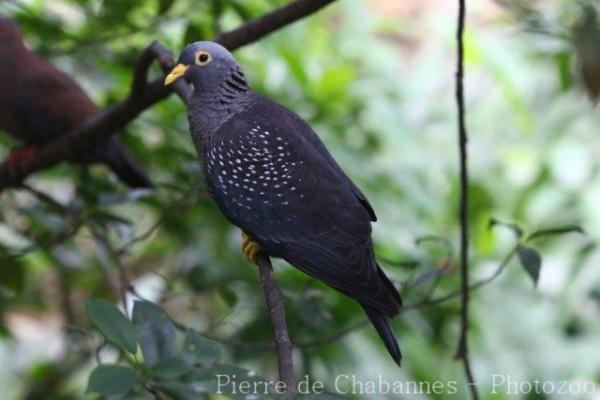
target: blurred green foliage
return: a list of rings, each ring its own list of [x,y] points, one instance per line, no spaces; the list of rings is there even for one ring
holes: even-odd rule
[[[31,178],[29,184],[57,201],[30,190],[5,190],[0,197],[0,358],[2,399],[80,399],[86,391],[151,399],[153,391],[169,398],[199,398],[214,390],[214,375],[223,370],[260,379],[278,380],[272,337],[256,268],[246,264],[240,251],[240,232],[225,221],[206,193],[181,102],[174,96],[144,113],[120,135],[159,187],[153,192],[128,192],[103,169],[63,165]],[[373,233],[380,262],[400,288],[409,310],[393,323],[406,359],[401,370],[395,367],[355,303],[279,261],[275,263],[277,278],[284,291],[298,371],[324,383],[327,391],[349,390],[347,381],[336,387],[338,374],[355,375],[362,380],[458,382],[458,394],[407,395],[401,398],[467,398],[461,368],[453,359],[458,333],[458,300],[410,307],[457,290],[457,173],[455,112],[453,99],[454,17],[445,6],[425,3],[411,12],[393,7],[395,2],[346,0],[235,53],[255,89],[290,107],[310,122],[346,171],[368,195],[379,217]],[[513,255],[500,277],[472,294],[472,358],[483,399],[521,399],[502,390],[492,395],[492,374],[508,374],[516,380],[590,381],[600,387],[600,301],[600,250],[600,140],[598,107],[586,97],[579,34],[597,4],[554,0],[540,9],[528,1],[502,0],[502,9],[474,5],[467,33],[467,100],[471,162],[472,279],[490,278],[507,255]],[[210,38],[287,2],[283,1],[106,0],[4,0],[0,11],[21,23],[28,46],[74,76],[102,107],[125,97],[137,55],[155,38],[177,53],[186,42]],[[129,318],[119,310],[119,278],[126,270],[134,290],[127,295]],[[488,228],[493,218],[519,224],[519,229]],[[5,135],[0,135],[2,156],[15,144]],[[557,228],[564,236],[534,234],[540,230]],[[525,399],[560,398],[553,394],[521,397]],[[574,225],[583,227],[585,234],[562,230]],[[380,399],[386,395],[356,395],[348,397]],[[599,40],[591,39],[592,51],[600,49]]]

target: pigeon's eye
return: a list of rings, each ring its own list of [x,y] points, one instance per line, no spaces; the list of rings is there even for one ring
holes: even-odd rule
[[[204,65],[210,62],[212,59],[211,55],[209,53],[202,51],[198,51],[200,52],[196,53],[195,62],[198,65]]]

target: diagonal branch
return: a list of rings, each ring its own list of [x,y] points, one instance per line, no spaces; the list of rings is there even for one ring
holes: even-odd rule
[[[298,0],[290,3],[289,4],[249,22],[237,29],[220,34],[214,40],[230,50],[247,45],[279,29],[303,18],[334,2],[336,0]]]
[[[130,93],[127,98],[103,111],[86,121],[78,128],[40,150],[37,157],[21,164],[18,176],[11,176],[5,168],[0,169],[0,190],[10,186],[16,185],[23,179],[33,173],[53,166],[65,160],[72,159],[74,155],[79,154],[95,146],[115,132],[120,130],[136,118],[143,111],[157,102],[165,98],[172,92],[163,86],[161,78],[147,83],[147,74],[152,61],[157,58],[164,70],[172,67],[174,63],[168,50],[155,41],[143,51],[138,60],[134,69],[135,74]],[[184,98],[189,97],[189,88],[183,83],[175,88],[180,97]]]
[[[190,89],[184,81],[176,82],[174,89],[163,85],[164,77],[148,81],[148,69],[155,59],[165,73],[175,65],[172,56],[160,43],[154,42],[141,53],[133,72],[134,76],[130,93],[127,98],[113,105],[82,124],[83,125],[58,140],[48,145],[39,151],[36,158],[22,163],[16,176],[11,176],[5,168],[0,168],[0,191],[16,185],[33,173],[52,167],[94,146],[123,128],[138,117],[140,113],[169,96],[174,90],[186,104],[190,96]],[[329,4],[335,0],[296,0],[285,6],[247,23],[236,29],[220,35],[214,39],[230,50],[234,50],[257,40],[285,26],[305,17]]]

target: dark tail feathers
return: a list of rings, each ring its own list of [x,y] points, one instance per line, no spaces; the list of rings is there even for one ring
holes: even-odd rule
[[[105,163],[117,176],[123,182],[132,188],[152,188],[153,184],[141,167],[134,159],[122,146],[117,140],[113,139],[103,146],[97,149],[96,154],[101,162]]]
[[[402,358],[402,355],[394,334],[389,323],[388,318],[385,314],[365,304],[361,303],[361,304],[369,319],[384,343],[389,353],[396,363],[400,366]]]

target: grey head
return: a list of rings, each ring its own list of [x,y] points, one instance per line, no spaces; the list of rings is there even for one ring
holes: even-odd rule
[[[231,53],[224,47],[217,43],[208,41],[199,41],[188,45],[180,55],[176,66],[166,78],[165,82],[166,86],[182,76],[194,86],[195,92],[201,92],[214,94],[215,90],[222,88],[233,94],[246,92],[249,88],[245,77],[241,68]]]
[[[183,77],[194,86],[194,92],[188,110],[188,115],[193,138],[197,146],[212,139],[222,125],[234,116],[242,112],[252,105],[254,100],[254,94],[248,85],[243,72],[231,53],[218,43],[201,41],[188,45],[182,52],[175,67],[167,76],[165,80],[165,85],[170,84],[176,80]]]
[[[7,47],[17,45],[22,45],[22,37],[21,32],[19,26],[15,22],[8,18],[4,17],[0,17],[0,47]]]

